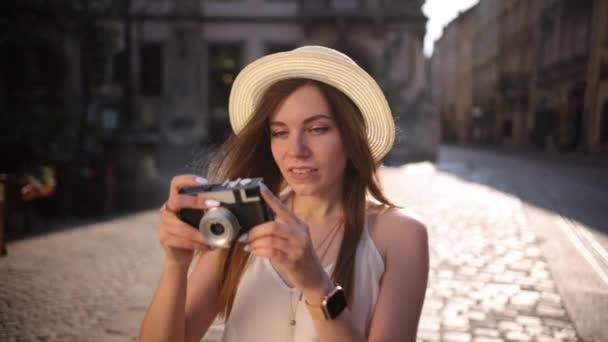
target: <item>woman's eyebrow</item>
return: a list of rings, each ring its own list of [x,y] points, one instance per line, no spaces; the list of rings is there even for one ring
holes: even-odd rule
[[[320,119],[327,119],[333,121],[335,120],[332,116],[325,114],[318,114],[307,118],[303,120],[303,124],[307,124],[310,122]],[[269,125],[271,126],[275,125],[282,126],[287,126],[287,124],[283,122],[279,121],[270,121]]]
[[[277,121],[272,121],[268,124],[271,126],[276,125],[282,126],[286,126],[287,125],[283,122]]]
[[[315,115],[305,119],[303,122],[304,124],[320,119],[325,119],[332,120],[333,122],[334,118],[332,116],[325,114],[319,114]]]

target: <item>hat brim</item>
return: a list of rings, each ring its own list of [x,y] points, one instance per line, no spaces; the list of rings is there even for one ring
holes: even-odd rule
[[[307,51],[290,51],[268,55],[257,60],[245,67],[238,75],[233,84],[229,100],[229,110],[230,122],[234,132],[238,134],[244,127],[252,115],[266,89],[278,81],[295,78],[311,79],[325,83],[341,91],[352,100],[362,113],[367,127],[368,142],[372,155],[376,161],[381,160],[390,150],[395,140],[395,130],[394,121],[387,101],[381,89],[372,77],[359,67],[340,58]]]

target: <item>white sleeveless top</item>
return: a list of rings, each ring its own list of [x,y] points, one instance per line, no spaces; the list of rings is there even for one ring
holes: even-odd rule
[[[270,261],[266,258],[257,257],[252,255],[244,271],[238,287],[230,317],[225,324],[222,341],[227,342],[246,342],[250,341],[281,342],[309,342],[318,341],[318,337],[304,300],[298,303],[299,295],[299,290],[289,287],[275,270]],[[380,253],[371,238],[366,225],[363,230],[357,250],[354,274],[354,289],[351,313],[355,327],[361,330],[364,335],[368,335],[370,323],[379,292],[380,280],[384,272],[384,262]],[[296,310],[295,318],[296,324],[294,328],[290,324],[293,314],[292,310]],[[330,276],[334,265],[329,265],[325,269]]]

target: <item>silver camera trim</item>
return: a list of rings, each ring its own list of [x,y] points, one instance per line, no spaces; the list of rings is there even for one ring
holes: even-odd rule
[[[229,248],[231,244],[237,237],[241,229],[241,227],[235,215],[229,210],[223,207],[215,207],[207,210],[199,222],[199,229],[210,247],[225,248]],[[211,231],[211,226],[216,223],[221,224],[224,228],[224,233],[219,236]]]

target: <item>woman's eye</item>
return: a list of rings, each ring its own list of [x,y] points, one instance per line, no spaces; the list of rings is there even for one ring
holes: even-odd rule
[[[278,131],[271,131],[271,137],[283,137],[287,135],[287,132],[285,131],[280,131],[276,130]]]
[[[308,129],[309,132],[315,134],[322,134],[328,131],[329,129],[329,127],[325,126],[320,126],[316,127],[312,127]]]

